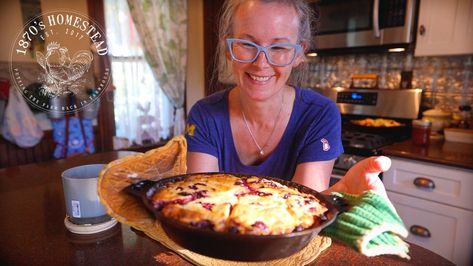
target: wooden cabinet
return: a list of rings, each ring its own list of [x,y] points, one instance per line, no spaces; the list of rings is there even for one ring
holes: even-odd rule
[[[450,0],[446,1],[438,0],[421,0],[420,3],[416,45],[415,52],[415,56],[455,55],[464,54],[473,54],[473,0]]]
[[[457,265],[471,265],[472,261],[471,257],[472,249],[473,232],[472,228],[473,218],[473,212],[459,208],[424,200],[418,198],[397,193],[388,192],[388,196],[394,205],[398,213],[409,231],[409,235],[406,241],[419,245],[432,251],[452,261]]]
[[[472,265],[473,261],[473,204],[473,194],[471,190],[473,186],[473,171],[466,169],[400,158],[392,158],[392,164],[391,169],[383,174],[383,181],[388,192],[388,196],[406,225],[410,233],[407,240],[437,253],[459,265]]]
[[[391,191],[411,195],[415,197],[472,210],[473,212],[473,195],[472,191],[473,185],[473,171],[461,168],[401,158],[392,158],[392,168],[383,175],[383,181],[387,189]],[[430,189],[426,187],[434,187]]]

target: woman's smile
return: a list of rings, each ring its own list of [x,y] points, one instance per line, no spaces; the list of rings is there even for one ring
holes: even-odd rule
[[[248,74],[252,79],[256,81],[263,82],[267,81],[272,77],[270,76],[261,76],[255,75],[248,73]]]

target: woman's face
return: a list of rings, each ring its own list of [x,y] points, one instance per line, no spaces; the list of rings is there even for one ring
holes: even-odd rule
[[[279,43],[287,43],[296,44],[298,39],[298,33],[299,21],[296,12],[293,7],[276,3],[263,3],[257,0],[249,0],[241,4],[236,10],[233,23],[233,38],[248,40],[262,46],[266,46]],[[241,91],[251,99],[256,100],[264,100],[269,98],[281,89],[286,83],[290,75],[292,68],[298,65],[302,60],[302,56],[298,55],[294,61],[290,65],[282,67],[277,67],[269,64],[263,52],[261,52],[254,63],[244,63],[232,61],[232,67],[235,80]]]

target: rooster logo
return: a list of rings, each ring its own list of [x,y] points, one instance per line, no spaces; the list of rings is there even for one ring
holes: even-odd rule
[[[72,93],[77,94],[82,87],[83,81],[80,79],[89,69],[93,59],[93,54],[89,51],[83,50],[77,51],[71,59],[67,48],[61,47],[59,43],[51,42],[47,47],[46,55],[38,51],[36,53],[37,61],[45,71],[41,78],[43,83],[42,89],[44,94],[52,98],[64,94]]]

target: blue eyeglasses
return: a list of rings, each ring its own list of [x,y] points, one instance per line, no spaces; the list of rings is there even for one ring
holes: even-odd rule
[[[302,48],[300,44],[291,44],[287,43],[281,44],[275,44],[267,46],[261,46],[254,43],[250,41],[240,39],[226,38],[227,43],[232,59],[239,62],[246,63],[254,62],[261,52],[264,53],[269,64],[281,67],[286,66],[292,63],[298,53]]]

